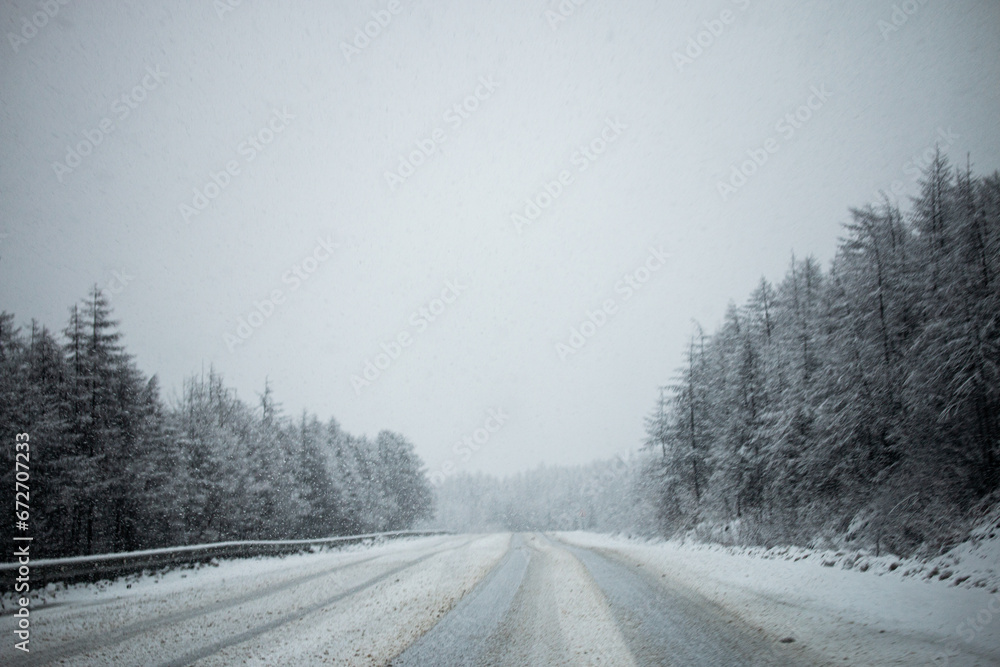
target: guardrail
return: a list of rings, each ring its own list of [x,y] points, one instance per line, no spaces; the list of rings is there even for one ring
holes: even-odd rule
[[[448,534],[448,531],[393,531],[389,532],[316,539],[235,541],[119,553],[51,559],[32,560],[28,563],[31,589],[36,589],[53,582],[71,583],[115,578],[129,574],[170,566],[178,566],[210,561],[215,558],[244,558],[293,554],[315,547],[351,545],[371,540],[413,536],[428,536]],[[11,580],[17,575],[20,563],[0,563],[0,579]]]

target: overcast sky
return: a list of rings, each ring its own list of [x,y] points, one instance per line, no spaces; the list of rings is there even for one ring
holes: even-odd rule
[[[183,378],[212,365],[249,401],[270,381],[287,414],[306,408],[359,434],[390,427],[411,439],[432,472],[449,459],[460,469],[508,473],[546,463],[579,463],[636,449],[659,386],[672,378],[695,319],[713,330],[730,300],[742,302],[761,275],[780,280],[793,253],[830,261],[849,207],[863,205],[894,184],[903,201],[915,192],[912,160],[939,141],[963,165],[968,151],[980,174],[1000,168],[1000,3],[990,0],[819,3],[718,0],[686,4],[648,0],[529,1],[267,2],[31,2],[19,0],[0,7],[0,308],[62,331],[70,308],[95,284],[108,290],[128,348],[145,372],[159,374],[167,400],[178,394]],[[485,426],[490,408],[506,414],[503,424],[469,461],[453,452],[453,443]]]

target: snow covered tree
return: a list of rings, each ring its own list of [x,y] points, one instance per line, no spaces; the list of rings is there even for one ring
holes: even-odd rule
[[[940,152],[926,170],[908,219],[891,203],[850,210],[851,219],[827,274],[810,258],[793,262],[777,288],[762,280],[741,309],[731,304],[720,329],[712,335],[695,365],[690,345],[679,378],[647,425],[647,446],[661,454],[650,461],[644,483],[670,531],[703,524],[714,536],[719,526],[735,526],[738,541],[768,543],[842,539],[904,552],[935,548],[961,531],[966,511],[1000,489],[1000,266],[1000,174],[975,179],[970,170],[954,173]],[[696,504],[685,499],[694,486],[682,476],[681,447],[686,427],[695,452],[703,445],[710,477],[697,485]],[[707,368],[696,382],[697,367]]]

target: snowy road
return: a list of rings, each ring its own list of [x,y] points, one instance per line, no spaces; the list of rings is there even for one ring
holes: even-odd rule
[[[741,628],[738,619],[689,596],[668,589],[647,574],[591,550],[558,544],[541,535],[515,536],[511,552],[486,581],[458,605],[455,610],[393,663],[400,666],[530,665],[797,665],[789,650],[776,651],[749,628]]]
[[[401,540],[373,546],[279,558],[222,562],[217,566],[64,591],[33,609],[31,654],[13,653],[4,645],[1,663],[12,665],[314,665],[710,665],[925,664],[935,648],[934,637],[901,629],[881,630],[838,617],[837,605],[822,607],[826,635],[814,631],[813,609],[788,594],[776,601],[764,586],[756,592],[725,582],[706,589],[708,578],[696,570],[705,558],[623,543],[583,533],[556,538],[538,534],[442,536]],[[992,664],[997,655],[981,648],[949,664]],[[879,577],[816,568],[823,575],[855,575],[876,594]],[[727,576],[752,559],[714,562],[707,572],[726,571]],[[11,636],[12,618],[6,614],[0,621],[2,636]],[[887,584],[915,583],[936,596],[941,592],[925,583],[892,581]],[[953,591],[960,602],[979,591]],[[781,642],[792,627],[797,641]],[[871,650],[875,636],[885,650]]]

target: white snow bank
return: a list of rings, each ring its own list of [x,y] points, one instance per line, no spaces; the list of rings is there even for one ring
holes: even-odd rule
[[[876,556],[868,550],[820,549],[786,546],[768,548],[760,547],[742,547],[707,543],[689,539],[671,539],[669,543],[685,545],[689,548],[765,559],[798,561],[808,559],[819,562],[824,566],[879,574],[941,581],[953,586],[984,589],[991,593],[1000,592],[1000,505],[985,516],[966,540],[943,554],[935,557],[902,558],[891,554]]]

